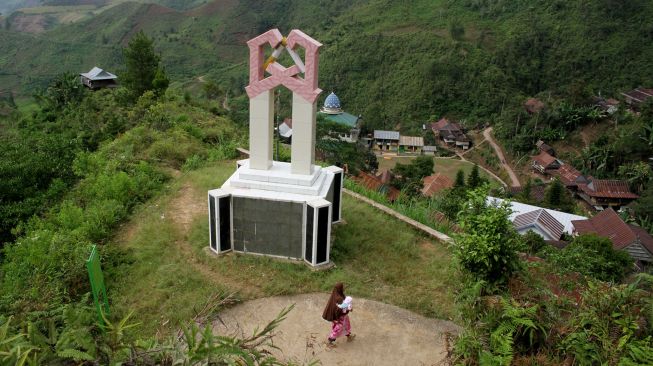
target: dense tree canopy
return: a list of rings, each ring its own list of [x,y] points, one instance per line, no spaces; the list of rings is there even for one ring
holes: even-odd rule
[[[157,94],[161,94],[167,89],[169,82],[160,63],[160,56],[154,52],[153,40],[146,35],[143,31],[139,31],[130,41],[127,47],[122,51],[125,59],[126,68],[121,80],[126,87],[131,90],[136,98],[140,96],[145,92],[152,89]]]

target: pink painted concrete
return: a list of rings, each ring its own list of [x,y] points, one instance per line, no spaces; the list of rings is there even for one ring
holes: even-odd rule
[[[306,70],[302,79],[299,75],[300,71],[296,64],[288,68],[276,62],[269,65],[267,70],[263,70],[264,61],[264,53],[263,48],[268,43],[273,49],[281,43],[283,38],[278,29],[272,29],[258,36],[247,42],[250,50],[250,83],[246,88],[247,95],[251,98],[281,85],[296,93],[309,102],[313,103],[322,91],[318,86],[319,48],[323,45],[299,30],[292,30],[287,39],[287,47],[294,49],[299,46],[305,47],[305,62]],[[270,77],[265,77],[265,71],[270,73]]]

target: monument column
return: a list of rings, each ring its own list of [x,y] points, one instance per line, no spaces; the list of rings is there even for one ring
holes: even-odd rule
[[[250,158],[249,167],[253,169],[267,170],[272,166],[273,156],[273,138],[274,128],[273,130],[274,109],[273,90],[267,90],[250,99],[249,119],[250,147]]]
[[[308,175],[312,174],[313,166],[315,159],[315,144],[316,122],[316,101],[310,102],[297,93],[293,92],[292,116],[293,126],[293,131],[291,151],[291,173]]]

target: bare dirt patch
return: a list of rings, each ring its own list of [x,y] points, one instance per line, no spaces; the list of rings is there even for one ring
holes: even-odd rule
[[[351,314],[352,332],[357,336],[351,343],[342,338],[337,340],[335,349],[327,349],[325,342],[331,325],[320,317],[329,295],[324,293],[315,293],[291,296],[271,297],[249,301],[220,313],[220,320],[213,323],[214,333],[244,336],[251,335],[256,327],[262,327],[274,318],[284,308],[295,303],[295,307],[289,314],[276,331],[273,342],[279,349],[271,349],[271,353],[284,360],[300,362],[319,360],[325,365],[439,365],[446,357],[445,334],[458,334],[460,328],[452,322],[424,317],[398,307],[370,300],[354,298],[354,310]]]
[[[172,221],[177,225],[184,235],[188,234],[191,225],[195,218],[203,214],[206,210],[206,203],[197,196],[199,196],[193,186],[189,183],[185,183],[180,189],[175,198],[170,202],[169,207],[168,214]]]

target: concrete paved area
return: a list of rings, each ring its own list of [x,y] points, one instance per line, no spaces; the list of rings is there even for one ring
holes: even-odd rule
[[[354,310],[350,315],[352,331],[357,337],[350,343],[344,337],[337,340],[337,347],[333,349],[327,348],[325,342],[330,330],[330,323],[323,320],[321,314],[329,296],[326,292],[300,295],[265,298],[249,301],[221,312],[220,317],[224,324],[219,321],[213,323],[216,334],[251,335],[256,327],[263,327],[285,307],[295,304],[295,307],[276,331],[273,341],[280,350],[271,350],[274,355],[283,360],[289,360],[302,364],[318,359],[324,365],[379,365],[439,365],[447,354],[445,343],[445,333],[457,334],[460,328],[452,322],[427,318],[398,307],[370,300],[354,298]]]

